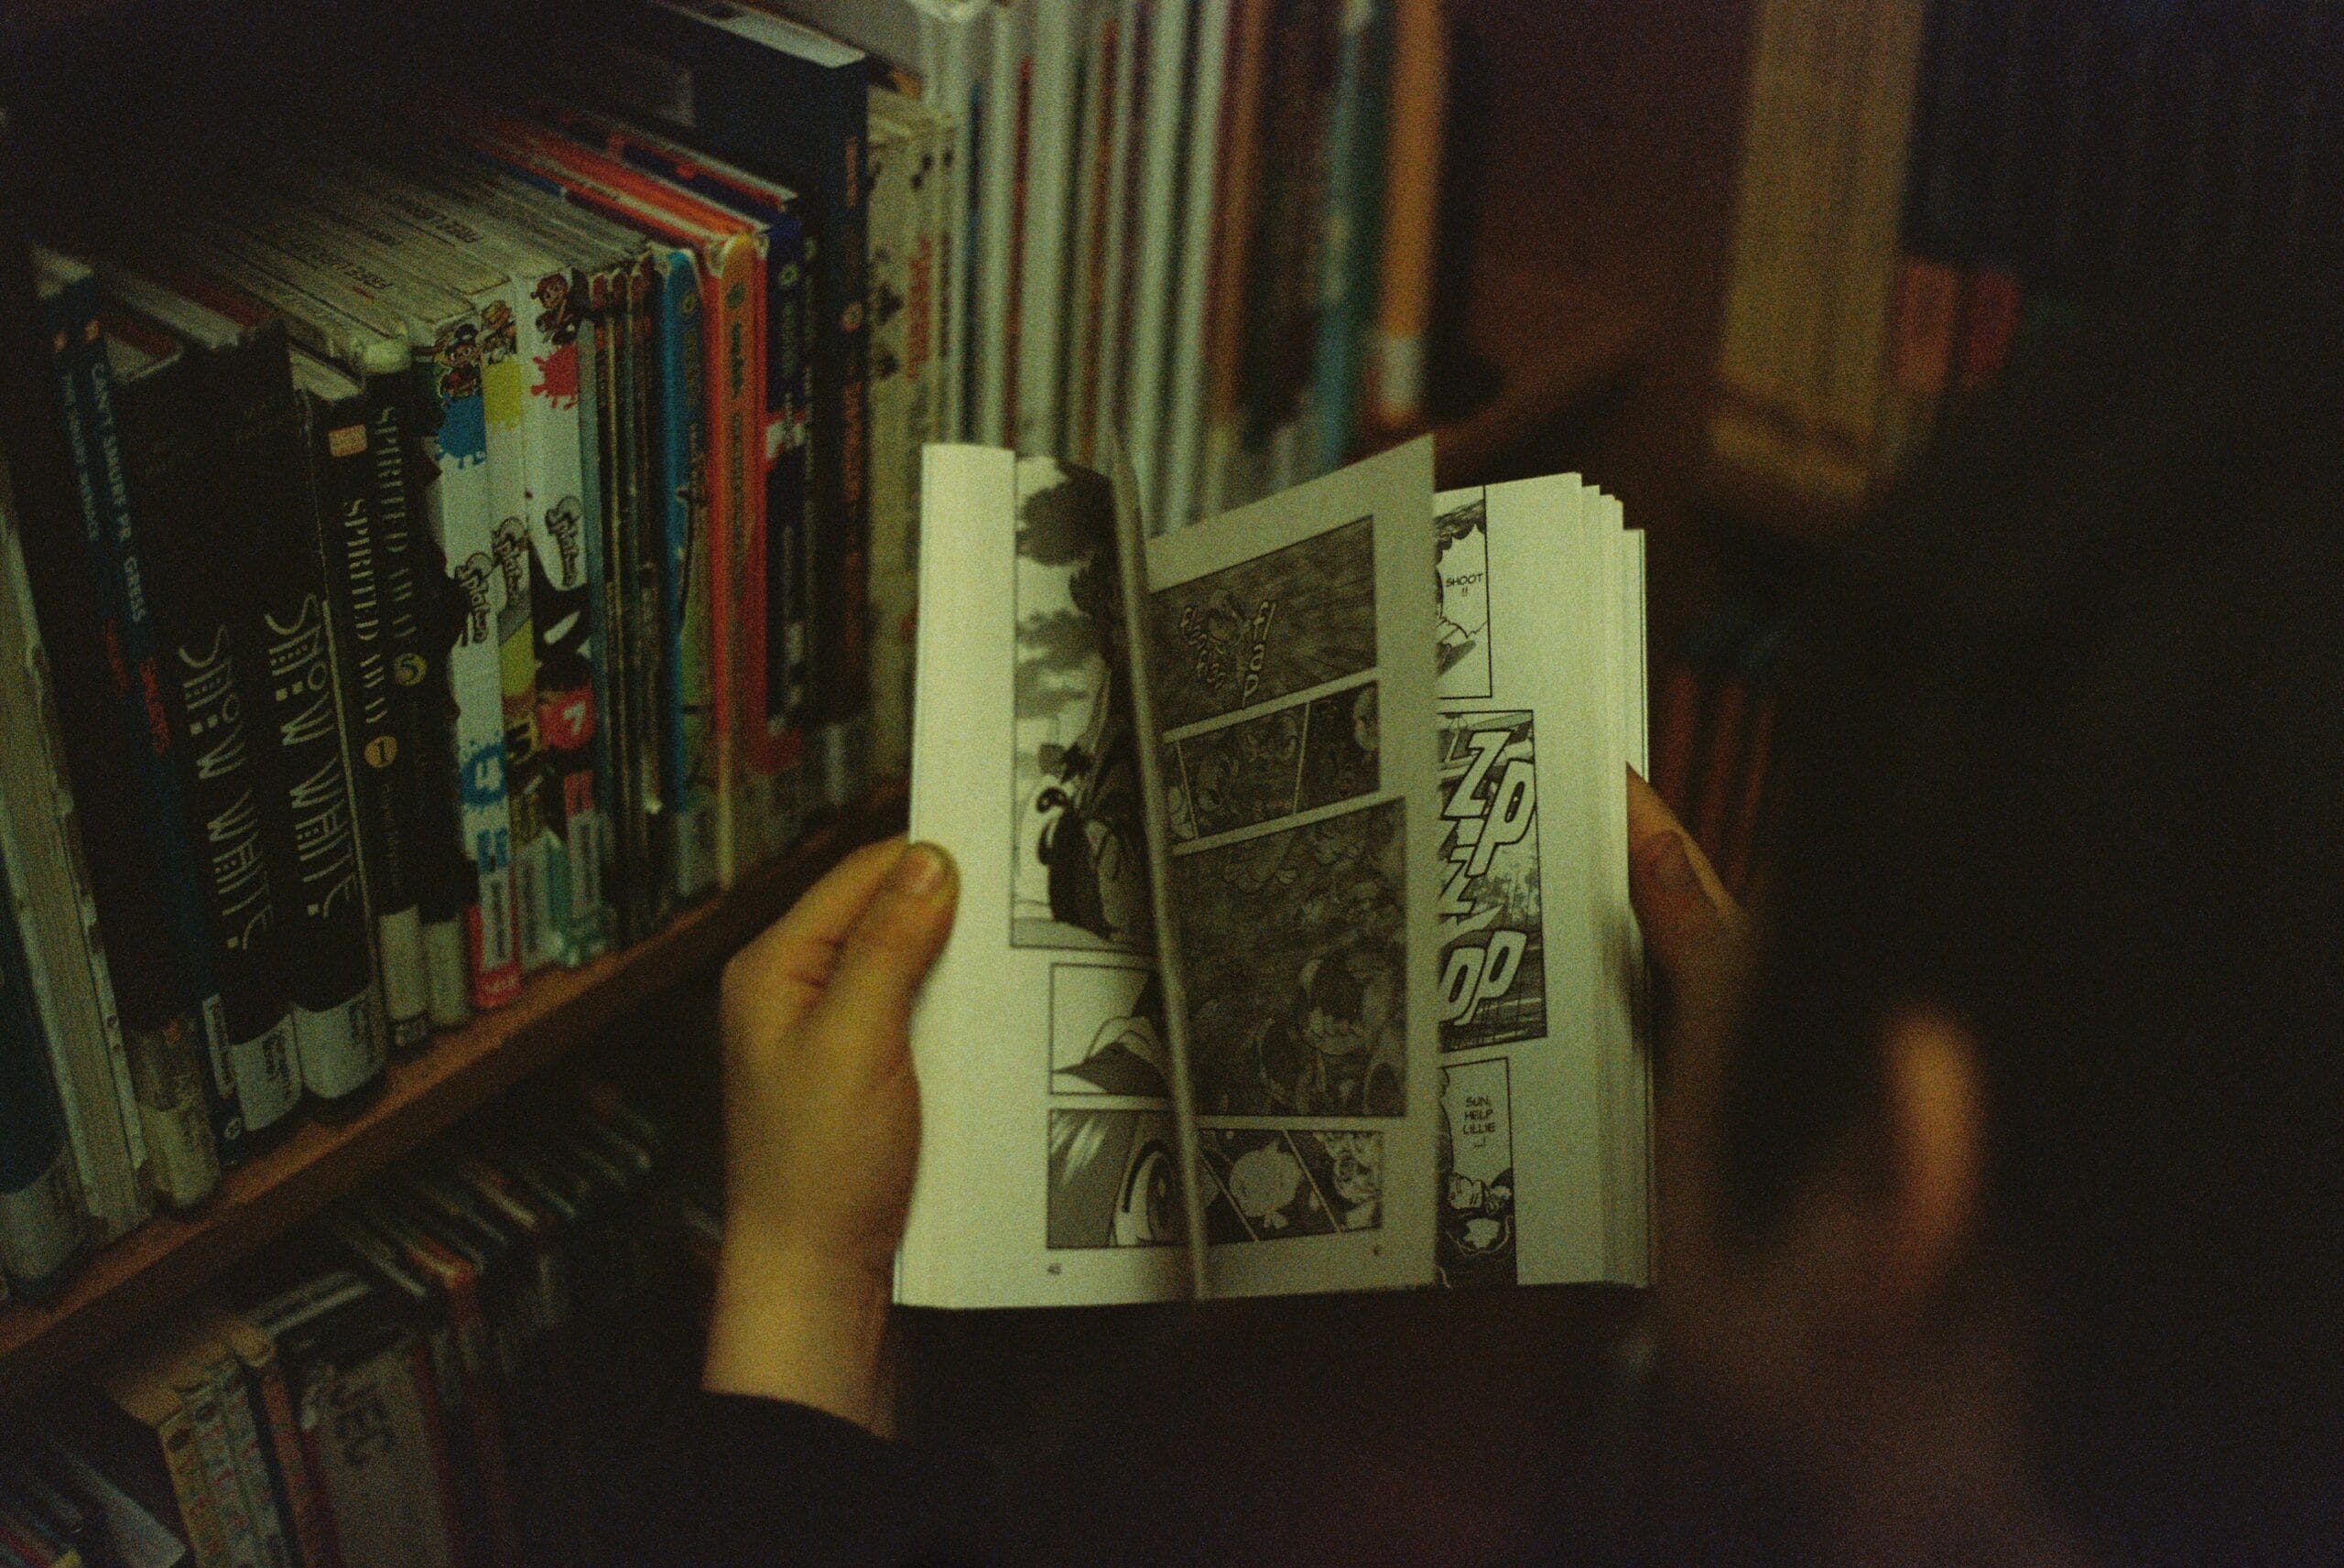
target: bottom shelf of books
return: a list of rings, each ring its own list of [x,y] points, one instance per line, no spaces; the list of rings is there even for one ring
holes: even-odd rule
[[[578,968],[538,975],[512,1005],[439,1037],[418,1056],[392,1064],[386,1087],[365,1111],[345,1122],[309,1121],[276,1147],[225,1173],[218,1192],[186,1216],[161,1215],[87,1259],[63,1294],[49,1303],[0,1304],[0,1407],[70,1369],[130,1329],[239,1263],[413,1148],[678,983],[707,974],[789,903],[847,849],[902,828],[905,806],[901,790],[888,790],[841,814],[808,836],[796,850],[754,871],[725,894],[680,914],[664,931],[646,941]]]

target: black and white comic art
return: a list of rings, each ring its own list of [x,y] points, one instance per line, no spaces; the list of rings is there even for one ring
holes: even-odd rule
[[[1378,687],[1371,681],[1169,742],[1163,749],[1169,833],[1176,843],[1205,838],[1374,794],[1380,788]]]
[[[1436,521],[1436,575],[1438,589],[1438,697],[1443,700],[1491,697],[1492,691],[1488,535],[1485,501],[1478,491],[1470,503],[1439,515]]]
[[[1207,1236],[1212,1244],[1265,1241],[1382,1228],[1384,1210],[1384,1135],[1378,1131],[1208,1129],[1199,1133]]]
[[[1436,1266],[1440,1283],[1452,1288],[1473,1288],[1516,1283],[1514,1156],[1511,1135],[1510,1068],[1503,1057],[1445,1067],[1438,1137],[1439,1177]]]
[[[1114,542],[1112,489],[1095,474],[1039,458],[1021,458],[1016,464],[1017,513],[1013,822],[1016,856],[1012,894],[1012,944],[1015,946],[1145,952],[1152,947],[1139,772],[1129,706],[1126,650]]]
[[[1186,1238],[1180,1216],[1178,1142],[1172,1117],[1159,1110],[1054,1108],[1050,1110],[1047,1238],[1050,1249],[1095,1249],[1181,1245]]]
[[[1050,973],[1051,1094],[1055,1096],[1098,1096],[1169,1100],[1172,1078],[1164,1022],[1161,986],[1152,968],[1067,963],[1053,965]]]
[[[1443,842],[1443,889],[1439,905],[1443,946],[1440,1009],[1441,1049],[1459,1052],[1546,1036],[1547,1017],[1538,844],[1534,718],[1530,712],[1448,713],[1438,718]]]
[[[1196,1112],[1203,1116],[1403,1116],[1406,1101],[1405,855],[1402,804],[1391,800],[1349,813],[1178,856],[1172,861],[1173,896],[1181,914]]]
[[[1157,724],[1166,732],[1301,692],[1372,669],[1377,660],[1373,520],[1364,518],[1325,534],[1151,593],[1147,608],[1149,673]]]

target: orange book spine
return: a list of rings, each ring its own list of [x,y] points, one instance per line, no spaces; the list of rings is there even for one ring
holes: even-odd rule
[[[1372,374],[1374,420],[1386,427],[1406,427],[1422,419],[1432,309],[1449,69],[1447,20],[1443,0],[1394,0],[1384,244]]]

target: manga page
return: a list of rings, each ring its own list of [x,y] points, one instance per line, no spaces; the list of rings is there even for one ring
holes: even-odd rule
[[[957,927],[924,992],[911,1031],[925,1119],[921,1162],[897,1277],[897,1298],[909,1304],[966,1307],[1134,1302],[1174,1298],[1188,1291],[1172,1075],[1161,1021],[1111,484],[1091,471],[986,448],[930,446],[925,453],[910,833],[950,848],[963,877]]]
[[[1200,1293],[1229,1295],[1386,1287],[1432,1279],[1434,1132],[1438,1114],[1433,908],[1438,801],[1432,751],[1420,738],[1385,749],[1382,737],[1424,738],[1433,733],[1432,601],[1424,573],[1432,472],[1430,441],[1414,443],[1234,513],[1145,541],[1129,486],[1121,524],[1145,812],[1176,1097],[1197,1156],[1184,1174]]]
[[[1626,606],[1641,602],[1641,560],[1618,525],[1616,505],[1568,476],[1444,493],[1436,503],[1440,821],[1439,974],[1438,1280],[1455,1287],[1642,1278],[1642,1138],[1622,1136],[1631,1075],[1642,1074],[1633,1052],[1625,878],[1626,707],[1639,733],[1641,657],[1628,669]],[[1629,1194],[1617,1162],[1634,1158],[1633,1263],[1613,1230]]]

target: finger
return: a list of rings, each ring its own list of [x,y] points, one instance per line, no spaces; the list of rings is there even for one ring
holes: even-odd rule
[[[1731,925],[1739,924],[1740,909],[1699,846],[1657,791],[1631,768],[1627,770],[1629,834],[1633,892],[1638,869],[1644,867],[1648,858],[1661,858],[1660,839],[1675,838],[1683,848],[1705,901]]]
[[[905,839],[898,836],[860,848],[843,859],[776,922],[743,946],[725,967],[725,990],[734,1005],[753,1011],[755,1033],[764,1035],[789,1029],[819,999],[837,963],[840,946],[905,852]]]
[[[861,1039],[902,1037],[919,988],[950,935],[959,888],[957,867],[939,847],[925,844],[912,846],[899,860],[843,941],[835,968],[811,1019],[826,1035],[841,1026]]]

